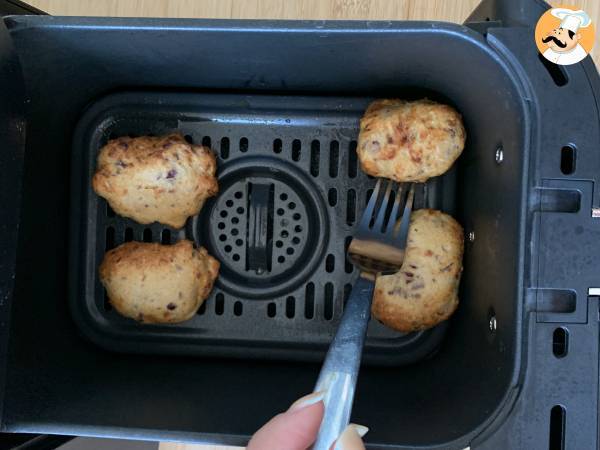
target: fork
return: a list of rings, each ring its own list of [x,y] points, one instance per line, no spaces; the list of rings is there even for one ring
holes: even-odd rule
[[[401,218],[397,218],[407,185],[398,186],[391,211],[388,215],[391,194],[395,183],[389,180],[378,208],[377,206],[384,181],[379,179],[362,216],[356,232],[348,248],[347,257],[360,271],[359,277],[354,285],[345,307],[337,332],[330,346],[316,383],[315,392],[323,392],[325,409],[324,417],[312,450],[330,450],[331,446],[349,423],[355,389],[370,312],[375,283],[377,273],[397,271],[402,264],[407,239],[414,196],[414,185],[410,184]]]

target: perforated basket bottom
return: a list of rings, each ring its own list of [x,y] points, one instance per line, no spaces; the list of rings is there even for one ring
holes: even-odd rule
[[[345,250],[375,182],[360,171],[355,150],[359,119],[371,99],[203,94],[122,93],[103,98],[86,112],[76,129],[73,152],[73,188],[82,190],[81,201],[73,205],[74,223],[76,254],[84,253],[83,264],[77,267],[78,289],[69,298],[74,319],[88,338],[105,348],[123,352],[161,353],[254,358],[280,358],[296,360],[321,360],[334,333],[356,274],[345,258]],[[94,194],[90,186],[98,151],[110,137],[156,135],[178,131],[191,142],[206,144],[218,155],[220,194],[206,203],[199,216],[190,219],[183,230],[175,230],[156,223],[146,227],[114,214],[105,201]],[[171,243],[183,238],[192,239],[221,261],[221,274],[212,293],[193,319],[178,325],[143,325],[122,317],[110,308],[96,271],[106,251],[128,240]],[[369,326],[364,358],[365,363],[397,365],[413,362],[432,354],[444,335],[445,323],[429,331],[406,335],[392,331],[374,320]],[[417,190],[415,206],[437,208],[453,213],[455,176],[452,171]]]

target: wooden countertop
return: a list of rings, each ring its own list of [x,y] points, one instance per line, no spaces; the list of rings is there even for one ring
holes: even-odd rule
[[[145,17],[228,18],[299,19],[359,19],[382,20],[437,20],[461,23],[481,0],[194,0],[25,0],[28,3],[53,15],[100,16]],[[597,30],[597,40],[591,56],[600,68],[600,0],[549,0],[552,5],[573,5],[585,10],[592,18]],[[242,447],[229,447],[166,443],[162,443],[159,450],[234,450]]]

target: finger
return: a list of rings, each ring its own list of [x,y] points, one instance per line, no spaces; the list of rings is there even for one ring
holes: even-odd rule
[[[323,396],[319,393],[315,393],[301,399],[293,404],[288,411],[276,416],[255,433],[248,444],[247,450],[305,450],[314,442],[322,420],[324,412]]]
[[[336,442],[334,450],[365,450],[364,444],[362,438],[370,429],[366,427],[361,425],[354,424],[350,424],[342,433]]]
[[[319,402],[323,402],[325,395],[325,391],[317,391],[300,398],[293,403],[287,411],[291,411],[298,410],[305,407]]]

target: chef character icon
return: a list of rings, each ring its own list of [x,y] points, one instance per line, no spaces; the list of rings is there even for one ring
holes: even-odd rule
[[[565,8],[555,8],[550,10],[551,15],[561,20],[559,26],[551,30],[542,37],[541,42],[548,48],[543,52],[543,56],[548,60],[559,65],[568,65],[578,63],[587,56],[587,52],[580,43],[582,37],[580,33],[580,28],[587,28],[591,23],[591,19],[585,11],[581,10],[573,10]]]

